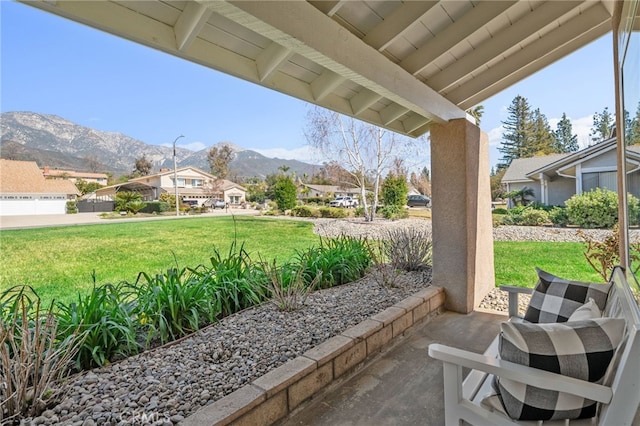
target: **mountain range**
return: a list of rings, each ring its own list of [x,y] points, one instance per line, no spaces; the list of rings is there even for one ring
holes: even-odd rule
[[[34,161],[41,167],[48,166],[53,168],[95,172],[107,172],[117,175],[131,173],[136,160],[144,155],[154,164],[153,173],[163,168],[173,168],[173,147],[152,145],[120,133],[100,131],[76,124],[58,116],[31,112],[7,112],[0,114],[0,157],[6,159]],[[230,165],[230,177],[263,177],[277,172],[283,166],[300,176],[304,174],[311,175],[318,170],[319,166],[295,160],[289,160],[267,157],[257,152],[241,148],[229,142],[220,142],[232,147],[235,156]],[[193,166],[208,172],[207,153],[210,147],[196,152],[176,146],[176,159],[179,167]]]

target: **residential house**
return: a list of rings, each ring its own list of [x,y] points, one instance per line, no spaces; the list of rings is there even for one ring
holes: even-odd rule
[[[0,216],[59,214],[66,214],[66,201],[75,199],[80,194],[74,183],[68,180],[46,180],[36,162],[28,161],[17,161],[0,159]]]
[[[575,194],[579,194],[599,187],[617,191],[616,138],[614,137],[576,152],[518,159],[513,160],[502,179],[507,191],[519,190],[528,187],[533,189],[534,195],[528,200],[547,205],[562,205]],[[627,161],[627,191],[640,198],[640,146],[629,146],[626,153]]]
[[[216,177],[197,168],[189,166],[176,169],[178,198],[184,201],[194,201],[201,207],[209,198],[220,198],[230,205],[240,205],[246,201],[246,189],[240,185],[225,179],[216,179]],[[174,171],[170,169],[162,169],[160,173],[135,178],[126,182],[102,188],[96,191],[96,196],[113,196],[119,191],[139,192],[145,201],[158,200],[163,193],[174,194],[175,190],[174,181]]]
[[[80,180],[87,182],[94,182],[104,186],[107,185],[108,176],[104,173],[97,173],[76,171],[68,170],[52,169],[46,165],[42,170],[43,176],[47,179],[65,179],[75,183]]]
[[[360,194],[360,188],[356,187],[346,187],[335,185],[319,185],[302,183],[298,185],[298,199],[319,198],[330,198],[348,196],[355,198],[359,198]]]

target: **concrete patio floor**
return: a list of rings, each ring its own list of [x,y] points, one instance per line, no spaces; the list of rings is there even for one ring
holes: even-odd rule
[[[474,312],[468,315],[445,312],[432,320],[414,327],[396,344],[350,378],[337,386],[328,388],[280,424],[284,426],[313,425],[385,426],[390,425],[444,425],[442,362],[429,358],[427,348],[430,343],[441,343],[482,353],[497,334],[500,322],[506,320],[506,315],[482,312]]]

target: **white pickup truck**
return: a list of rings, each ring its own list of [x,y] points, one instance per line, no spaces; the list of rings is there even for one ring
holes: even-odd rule
[[[330,202],[329,205],[331,207],[347,207],[345,208],[353,207],[357,207],[358,205],[358,201],[349,196],[344,196],[346,197],[338,197]]]

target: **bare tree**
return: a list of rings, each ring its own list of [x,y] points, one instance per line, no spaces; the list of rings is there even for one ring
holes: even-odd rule
[[[392,162],[399,153],[412,146],[413,142],[396,134],[375,126],[317,107],[308,112],[305,135],[310,145],[316,148],[329,159],[345,167],[360,188],[361,200],[364,211],[365,220],[373,222],[379,199],[379,188],[382,177],[387,170],[393,166]],[[372,184],[373,199],[370,206],[367,198],[366,187],[369,180]]]
[[[101,171],[101,169],[105,166],[103,166],[95,155],[88,155],[83,158],[84,162],[88,171],[95,173]]]
[[[220,179],[225,179],[229,175],[230,163],[233,160],[234,152],[230,145],[224,144],[220,146],[214,146],[207,152],[207,157],[210,167],[211,173]]]

